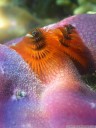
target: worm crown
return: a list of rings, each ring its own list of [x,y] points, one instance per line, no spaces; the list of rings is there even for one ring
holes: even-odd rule
[[[70,34],[72,34],[72,33],[75,28],[71,25],[69,24],[70,25],[65,25],[62,31],[62,28],[61,30],[65,39],[67,40],[71,40],[71,38]]]
[[[36,43],[43,40],[44,39],[42,33],[42,31],[41,30],[37,28],[38,29],[34,29],[31,34],[32,34],[32,38],[33,38],[35,43]]]
[[[35,50],[41,50],[45,45],[45,39],[43,34],[43,30],[39,28],[35,28],[37,29],[34,29],[25,36],[30,38],[30,42],[32,46],[32,49]]]
[[[63,27],[60,27],[56,29],[55,29],[54,33],[56,30],[56,34],[60,43],[60,46],[59,47],[61,51],[65,54],[71,59],[78,69],[79,70],[80,68],[80,73],[82,74],[88,72],[88,69],[90,72],[90,68],[89,67],[95,64],[92,64],[93,60],[92,56],[89,50],[86,46],[82,39],[81,38],[76,28],[73,26],[69,24],[66,24],[68,25],[64,25]]]
[[[63,34],[63,38],[60,38],[60,42],[63,46],[68,47],[70,46],[70,43],[69,43],[72,39],[72,34],[75,28],[71,25],[69,24],[67,25],[63,26],[65,27],[60,27],[59,29],[62,33]]]

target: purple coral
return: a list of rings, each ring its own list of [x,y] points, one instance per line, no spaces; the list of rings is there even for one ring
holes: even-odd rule
[[[9,48],[9,45],[13,45],[23,39],[23,37],[21,37],[21,38],[13,40],[9,42],[5,45],[0,45],[0,128],[11,128],[9,127],[16,128],[52,128],[65,128],[65,125],[86,125],[96,125],[96,94],[81,81],[79,73],[77,71],[74,71],[75,69],[74,65],[67,64],[67,68],[66,68],[65,72],[60,79],[57,80],[57,76],[56,78],[48,87],[44,88],[43,88],[40,82],[35,76],[35,74],[31,71],[29,67],[24,61],[20,55],[13,50]],[[72,24],[77,30],[85,44],[89,49],[91,53],[94,60],[95,65],[96,63],[96,15],[91,15],[86,14],[82,15],[79,15],[70,17],[63,20],[55,24],[44,27],[44,29],[52,29],[56,28],[65,24]],[[69,75],[67,71],[69,71],[71,75]],[[73,91],[72,88],[66,88],[68,87],[73,87]],[[94,70],[95,72],[95,67]]]

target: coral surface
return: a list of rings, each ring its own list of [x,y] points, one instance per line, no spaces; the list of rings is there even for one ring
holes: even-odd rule
[[[62,35],[62,28],[65,28],[63,33],[64,39],[67,31],[68,35],[65,41],[67,40],[71,32],[72,27],[75,28],[77,36],[72,35],[73,42],[74,44],[74,38],[77,38],[79,36],[83,43],[84,47],[88,48],[89,51],[87,55],[93,57],[88,59],[92,61],[90,61],[87,73],[95,73],[96,67],[95,68],[96,62],[96,14],[85,14],[83,15],[77,15],[69,17],[57,23],[52,24],[44,27],[41,29],[48,33],[50,31],[55,35],[55,40],[52,36],[52,41],[56,40],[56,42],[52,42],[53,44],[51,47],[51,39],[47,39],[49,48],[53,48],[58,51],[61,50],[60,54],[56,53],[52,55],[56,56],[61,59],[57,59],[55,64],[57,64],[58,68],[53,64],[54,60],[51,59],[52,62],[50,64],[51,68],[54,72],[55,73],[51,72],[50,77],[50,81],[46,73],[46,78],[48,81],[43,83],[44,80],[37,77],[37,75],[30,66],[30,65],[17,50],[12,48],[12,46],[15,46],[26,39],[25,37],[18,38],[8,42],[4,45],[0,45],[0,128],[64,128],[68,125],[96,125],[96,92],[91,89],[81,78],[81,72],[80,74],[81,67],[77,68],[71,57],[65,52],[63,54],[63,49],[60,44],[58,46],[58,43],[63,40],[59,40]],[[27,39],[35,37],[34,33],[28,33],[27,35]],[[66,25],[71,25],[71,28],[66,28]],[[63,47],[71,48],[65,45]],[[70,46],[75,47],[74,45],[68,45]],[[78,53],[75,48],[74,53],[75,51]],[[55,67],[56,71],[53,70]],[[37,37],[36,39],[40,41]],[[51,51],[47,53],[51,53]]]

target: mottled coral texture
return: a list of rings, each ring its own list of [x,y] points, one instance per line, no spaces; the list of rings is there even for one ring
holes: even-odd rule
[[[52,80],[48,85],[44,86],[42,85],[42,81],[38,80],[32,70],[29,66],[17,52],[8,46],[14,45],[19,42],[24,38],[22,37],[17,39],[16,39],[9,42],[5,45],[0,45],[0,128],[65,128],[66,125],[96,125],[96,93],[85,84],[82,80],[78,70],[73,63],[69,58],[62,61],[65,65],[63,69],[58,71],[52,79]],[[71,24],[75,27],[77,31],[84,43],[88,48],[93,59],[92,60],[96,66],[96,14],[85,14],[83,15],[78,15],[67,18],[55,24],[49,25],[42,28],[47,30],[46,31],[50,29],[54,29],[59,27],[63,27],[66,24]],[[95,67],[89,67],[94,71],[95,71]]]

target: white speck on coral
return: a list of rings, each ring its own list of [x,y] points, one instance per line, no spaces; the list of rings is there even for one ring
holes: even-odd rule
[[[16,91],[15,89],[13,96],[10,98],[13,100],[19,100],[25,97],[27,96],[25,95],[27,95],[25,91],[21,90],[23,91],[17,89]]]
[[[96,108],[96,103],[92,102],[90,104],[92,109],[95,108]]]
[[[32,125],[28,123],[29,124],[23,125],[22,124],[22,128],[32,128]]]
[[[17,43],[12,43],[12,46],[15,46],[16,44]]]
[[[76,24],[73,23],[72,26],[75,27],[76,27]]]
[[[14,94],[11,98],[13,101],[16,100],[17,100],[16,94],[15,96]]]
[[[0,65],[0,70],[1,74],[4,74],[4,70]]]
[[[47,30],[47,31],[51,29],[49,28],[52,28],[55,24],[56,23],[52,24],[44,27],[42,28]]]

